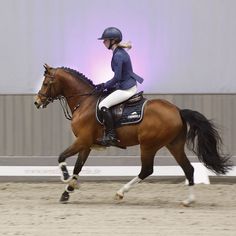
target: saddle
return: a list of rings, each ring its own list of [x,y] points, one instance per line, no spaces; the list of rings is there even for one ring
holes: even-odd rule
[[[137,93],[127,100],[110,108],[113,118],[115,126],[115,128],[122,127],[120,126],[131,124],[136,124],[142,121],[143,115],[144,107],[147,101],[147,99],[143,97],[143,91],[142,91],[138,93]],[[96,117],[99,123],[103,123],[102,117],[98,108],[98,104],[106,97],[106,95],[102,95],[98,100],[96,107]]]

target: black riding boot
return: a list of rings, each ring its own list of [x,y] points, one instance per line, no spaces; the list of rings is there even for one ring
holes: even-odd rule
[[[105,128],[105,134],[102,139],[101,142],[102,144],[107,146],[112,145],[116,145],[119,141],[117,140],[116,133],[114,128],[114,124],[112,115],[109,109],[105,107],[103,107],[102,106],[101,111],[103,117]]]

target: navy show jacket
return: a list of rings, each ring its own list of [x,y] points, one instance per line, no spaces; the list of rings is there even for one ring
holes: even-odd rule
[[[131,60],[129,55],[126,51],[126,50],[120,47],[117,47],[113,52],[113,58],[112,56],[111,66],[114,73],[114,77],[106,82],[105,84],[105,88],[110,89],[114,89],[112,88],[118,89],[125,90],[130,88],[137,84],[137,80],[140,84],[144,80],[139,76],[133,72]]]

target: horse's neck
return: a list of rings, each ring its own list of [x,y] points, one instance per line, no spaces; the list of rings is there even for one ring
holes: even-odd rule
[[[88,84],[85,83],[87,82],[79,81],[75,80],[77,79],[72,78],[69,80],[63,81],[62,84],[63,95],[66,99],[72,113],[75,109],[77,107],[81,104],[87,99],[91,101],[92,100],[87,98],[92,96],[88,95],[91,94],[93,90],[92,86]]]

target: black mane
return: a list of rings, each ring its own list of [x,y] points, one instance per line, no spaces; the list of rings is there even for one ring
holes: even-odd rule
[[[95,86],[92,80],[88,79],[85,75],[73,69],[66,67],[60,67],[60,68],[74,76],[76,79],[81,79],[86,82],[93,86]]]

